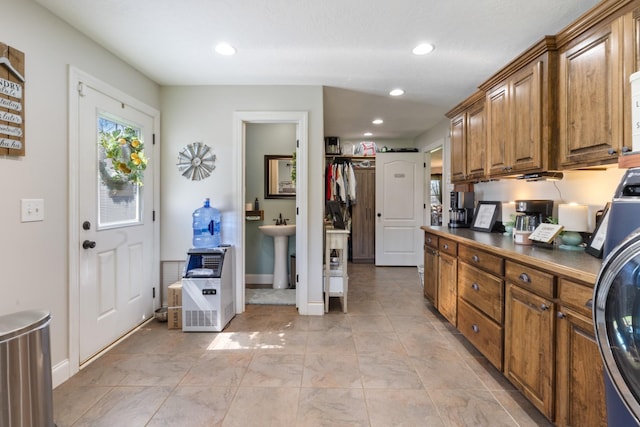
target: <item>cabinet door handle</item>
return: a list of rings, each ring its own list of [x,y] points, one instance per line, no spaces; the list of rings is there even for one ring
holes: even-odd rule
[[[521,273],[521,275],[519,277],[520,280],[525,283],[530,283],[531,280],[529,276],[525,273]]]
[[[474,333],[479,333],[479,327],[475,324],[473,324],[471,328]]]
[[[593,299],[589,299],[585,304],[585,307],[591,310],[593,309]]]
[[[471,288],[475,291],[479,291],[479,286],[478,284],[474,282],[471,286]]]
[[[557,318],[559,319],[563,319],[567,316],[565,314],[559,311],[558,313],[557,311]]]
[[[430,237],[429,237],[425,240],[427,240],[427,243],[431,243],[432,242],[432,238]]]
[[[473,255],[472,257],[472,261],[477,263],[478,262],[480,261],[479,257],[477,255]]]
[[[547,305],[543,303],[540,305],[540,309],[543,311],[545,311],[549,309],[549,305],[548,307]]]
[[[608,149],[607,153],[610,155],[614,155],[618,152],[614,149],[610,148],[611,149]]]
[[[449,248],[448,244],[444,244],[443,247],[445,250],[448,250]]]
[[[629,147],[623,146],[621,150],[624,153],[630,152],[632,150]]]

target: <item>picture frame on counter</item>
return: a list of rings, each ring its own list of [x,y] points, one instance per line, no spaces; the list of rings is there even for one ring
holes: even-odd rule
[[[497,201],[478,201],[472,222],[471,229],[475,231],[490,232],[492,231],[499,215],[500,214],[501,202]]]
[[[591,239],[586,245],[585,252],[597,258],[603,258],[603,250],[606,237],[609,219],[610,203],[607,203],[603,210],[603,212],[600,221],[597,223]]]
[[[554,240],[562,231],[564,227],[558,224],[545,223],[541,224],[529,235],[529,239],[532,240],[541,242],[551,244]]]

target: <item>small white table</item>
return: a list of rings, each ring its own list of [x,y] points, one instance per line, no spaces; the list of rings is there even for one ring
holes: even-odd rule
[[[325,314],[329,309],[329,297],[340,297],[342,302],[343,312],[347,312],[348,277],[347,270],[348,248],[348,237],[350,232],[346,230],[334,229],[326,229],[325,236],[325,260],[324,283],[325,307]],[[331,264],[331,254],[335,251],[337,255],[337,264],[335,261],[333,267]]]

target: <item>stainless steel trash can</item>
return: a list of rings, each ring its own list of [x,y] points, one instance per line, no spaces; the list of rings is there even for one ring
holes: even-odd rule
[[[50,312],[43,310],[32,310],[0,316],[0,427],[51,427],[55,425],[53,420],[52,381],[49,326],[51,319]]]

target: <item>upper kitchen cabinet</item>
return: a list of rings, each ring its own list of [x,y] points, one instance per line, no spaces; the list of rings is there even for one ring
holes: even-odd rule
[[[485,95],[483,91],[478,91],[445,115],[451,119],[451,182],[460,182],[477,180],[486,177],[486,160],[485,153],[486,139],[484,107],[485,103]]]
[[[638,67],[638,33],[637,2],[616,0],[602,2],[557,36],[559,52],[558,103],[559,133],[559,165],[563,168],[598,165],[617,162],[618,155],[631,149],[630,85],[629,77]]]
[[[485,112],[486,116],[486,129],[487,169],[490,176],[502,176],[548,170],[555,168],[555,153],[553,149],[554,127],[555,116],[553,111],[556,100],[555,79],[557,72],[557,55],[554,37],[548,36],[529,49],[479,87],[486,92]]]

